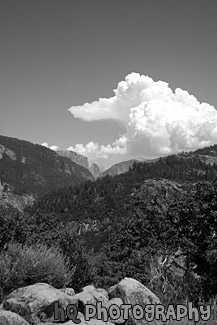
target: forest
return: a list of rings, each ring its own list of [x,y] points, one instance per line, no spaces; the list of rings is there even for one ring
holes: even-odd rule
[[[109,287],[126,276],[140,281],[156,293],[165,304],[189,300],[197,304],[201,301],[208,301],[214,298],[217,293],[217,199],[216,164],[208,164],[199,158],[201,154],[214,155],[215,151],[211,147],[200,152],[168,156],[152,163],[135,163],[128,172],[114,177],[110,176],[57,190],[43,196],[31,207],[26,208],[22,213],[13,208],[7,209],[1,206],[0,221],[0,249],[1,261],[7,256],[8,264],[5,266],[0,262],[2,297],[18,286],[34,283],[39,279],[57,286],[68,285],[79,291],[83,286],[92,283],[97,287]],[[43,272],[35,269],[33,264],[29,269],[25,266],[36,250],[43,253],[38,258],[41,262],[38,267],[44,269],[46,263],[41,256],[49,256],[54,251],[60,255],[61,277],[44,272],[43,279],[37,277]],[[17,269],[13,272],[8,272],[18,260],[24,261],[16,264]],[[17,252],[23,252],[22,259]]]

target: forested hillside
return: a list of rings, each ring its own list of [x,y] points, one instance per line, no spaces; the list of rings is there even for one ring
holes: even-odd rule
[[[13,201],[10,194],[19,195],[28,195],[34,197],[32,198],[38,197],[54,189],[71,185],[75,185],[85,181],[88,179],[93,179],[92,175],[88,170],[83,167],[78,165],[67,158],[59,156],[58,154],[51,150],[42,146],[13,138],[2,136],[0,136],[0,183],[1,187],[0,196],[6,197],[5,201]],[[17,199],[19,201],[18,196]]]
[[[131,196],[135,190],[139,188],[144,181],[150,179],[166,179],[181,183],[184,188],[189,186],[192,182],[205,181],[210,181],[216,178],[217,172],[217,166],[215,163],[211,165],[204,162],[193,153],[185,155],[174,155],[159,159],[158,161],[146,164],[142,162],[134,163],[133,167],[126,173],[113,177],[107,176],[94,182],[87,182],[82,185],[74,187],[70,187],[52,192],[40,199],[32,209],[38,209],[44,212],[54,212],[60,214],[68,220],[78,220],[82,221],[92,219],[102,219],[105,215],[111,211],[115,211],[116,215],[121,210],[125,209],[129,202]]]
[[[126,173],[114,177],[108,176],[93,182],[89,181],[82,184],[53,191],[39,199],[33,207],[26,209],[24,213],[20,213],[14,210],[1,210],[0,230],[1,234],[0,248],[5,250],[5,244],[12,242],[30,245],[37,243],[45,244],[49,247],[56,247],[61,250],[68,262],[73,268],[74,276],[70,285],[79,290],[82,286],[91,282],[98,286],[108,287],[126,276],[132,277],[143,283],[153,290],[164,303],[175,302],[182,302],[188,299],[196,303],[201,299],[209,299],[217,293],[217,279],[216,275],[217,255],[217,186],[215,181],[217,170],[215,162],[200,160],[200,153],[191,152],[166,157],[152,163],[137,163]],[[210,149],[215,159],[215,147],[206,150],[206,156],[210,154]]]

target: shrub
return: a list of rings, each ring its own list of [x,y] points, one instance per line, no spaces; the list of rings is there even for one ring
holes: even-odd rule
[[[12,290],[16,289],[16,288],[40,282],[45,282],[58,288],[62,287],[70,282],[72,271],[69,267],[67,262],[63,255],[57,248],[53,247],[48,248],[46,245],[39,244],[31,246],[11,242],[7,246],[5,250],[0,253],[0,289],[1,287],[3,296]]]

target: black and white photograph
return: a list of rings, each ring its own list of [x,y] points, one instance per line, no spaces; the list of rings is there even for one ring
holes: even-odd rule
[[[0,0],[0,325],[50,325],[54,324],[107,325],[217,325],[217,0]]]

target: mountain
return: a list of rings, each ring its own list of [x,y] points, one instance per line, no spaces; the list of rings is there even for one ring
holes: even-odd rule
[[[43,213],[52,213],[57,214],[62,221],[76,229],[76,233],[86,232],[85,239],[88,247],[100,247],[102,243],[106,241],[107,234],[99,230],[103,228],[105,232],[118,227],[122,219],[127,217],[128,212],[131,208],[131,201],[133,196],[139,191],[143,194],[143,201],[147,200],[147,205],[151,196],[156,201],[158,206],[163,208],[165,201],[165,195],[171,197],[170,192],[175,196],[175,193],[181,193],[194,188],[197,182],[212,181],[217,177],[217,166],[215,163],[211,164],[209,159],[217,157],[217,145],[215,148],[211,147],[212,155],[208,152],[206,152],[207,159],[204,162],[204,151],[198,151],[179,154],[144,162],[135,162],[129,171],[112,177],[110,175],[100,178],[93,182],[87,182],[78,186],[55,191],[44,196],[32,207],[32,211],[40,210]]]
[[[45,244],[49,247],[57,247],[73,268],[73,282],[70,287],[77,285],[83,287],[89,282],[98,287],[110,287],[119,279],[126,277],[135,278],[154,290],[165,304],[182,303],[187,299],[195,304],[201,296],[207,301],[217,293],[216,259],[217,235],[216,237],[217,222],[216,214],[217,208],[217,167],[216,163],[217,153],[217,145],[191,152],[168,156],[151,162],[137,162],[125,173],[114,176],[109,176],[52,191],[39,198],[32,207],[28,207],[21,213],[0,207],[0,248],[5,250],[6,244],[12,241],[22,244],[33,245],[37,243]],[[18,158],[13,148],[4,146],[2,155],[13,161]]]
[[[135,159],[131,159],[133,160],[124,161],[113,165],[109,168],[104,171],[104,172],[100,174],[100,177],[103,177],[107,175],[113,176],[118,175],[124,173],[128,171],[130,167],[134,166],[133,165],[136,161]]]
[[[60,248],[79,272],[77,279],[89,279],[100,287],[103,284],[111,286],[117,278],[132,277],[137,279],[159,292],[161,299],[165,299],[169,302],[182,302],[186,297],[197,302],[198,293],[203,291],[204,297],[208,298],[212,294],[216,294],[217,282],[216,270],[217,224],[216,214],[217,208],[217,166],[215,162],[217,155],[217,145],[191,152],[172,155],[150,162],[137,162],[125,173],[114,176],[107,176],[73,186],[55,190],[46,194],[37,200],[33,206],[26,208],[22,214],[6,214],[2,209],[0,227],[5,239],[0,244],[3,245],[12,239],[21,242],[35,243],[36,240]],[[162,273],[166,281],[162,281]],[[9,151],[10,156],[15,156]]]
[[[100,177],[103,177],[107,175],[113,176],[121,174],[126,172],[129,171],[130,167],[132,167],[135,162],[144,162],[148,163],[153,162],[158,160],[158,157],[157,159],[153,159],[147,160],[142,158],[140,159],[134,159],[126,161],[123,161],[119,163],[113,165],[100,174]]]
[[[98,178],[100,174],[100,170],[99,166],[95,163],[91,163],[93,164],[89,167],[89,163],[88,158],[73,151],[67,150],[58,150],[57,153],[61,156],[69,158],[72,161],[84,167],[90,171],[94,178],[94,179]]]
[[[207,147],[190,152],[183,152],[179,153],[175,156],[180,157],[187,159],[194,158],[199,160],[209,165],[217,164],[217,145],[212,145],[214,146]],[[128,171],[132,167],[134,163],[138,162],[151,163],[158,161],[161,158],[149,159],[139,158],[141,159],[134,159],[126,161],[123,161],[119,163],[113,165],[100,174],[99,177],[103,177],[107,175],[113,176],[118,175],[119,175]]]
[[[94,177],[95,179],[99,177],[100,176],[100,172],[101,172],[99,167],[96,163],[92,163],[92,164],[89,168],[89,169]]]
[[[76,185],[87,180],[93,180],[92,174],[85,168],[73,162],[66,157],[62,157],[55,152],[42,146],[14,138],[4,136],[0,136],[0,203],[4,205],[12,205],[20,209],[24,207],[26,203],[31,202],[36,198],[39,197],[52,190],[72,185]]]
[[[69,158],[72,161],[88,169],[89,165],[88,158],[73,151],[67,150],[60,150],[56,151],[60,156]]]

